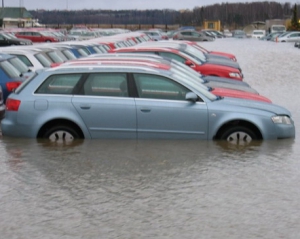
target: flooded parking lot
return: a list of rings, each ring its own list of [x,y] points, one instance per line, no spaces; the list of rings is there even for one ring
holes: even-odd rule
[[[223,51],[235,54],[241,66],[246,81],[254,88],[274,102],[285,107],[291,111],[296,124],[296,140],[286,140],[255,142],[247,147],[235,147],[224,142],[202,141],[147,141],[93,140],[78,141],[70,145],[58,145],[32,139],[0,138],[0,234],[2,238],[121,238],[256,238],[299,238],[300,182],[299,144],[298,139],[300,114],[298,105],[300,80],[298,75],[300,50],[293,47],[292,43],[265,42],[254,39],[219,39],[214,42],[203,43],[204,47],[210,50]]]

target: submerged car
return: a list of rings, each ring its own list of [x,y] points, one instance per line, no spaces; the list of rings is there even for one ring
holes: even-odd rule
[[[180,49],[171,48],[165,47],[155,47],[147,46],[139,45],[141,46],[130,47],[115,49],[110,52],[115,53],[120,53],[155,54],[163,57],[167,57],[178,61],[187,65],[196,71],[204,75],[216,76],[221,77],[229,78],[234,80],[243,81],[243,75],[240,69],[234,67],[228,66],[236,62],[229,63],[229,61],[225,62],[226,61],[216,61],[212,62],[208,61],[204,62],[200,59],[201,56],[197,57],[193,52],[187,53]],[[196,51],[196,49],[193,50]]]
[[[264,140],[290,138],[295,138],[295,129],[291,114],[288,110],[275,104],[227,97],[219,97],[202,88],[201,84],[186,77],[179,76],[168,68],[160,68],[147,66],[115,65],[104,65],[63,66],[42,71],[35,78],[29,79],[18,87],[7,99],[5,117],[1,123],[2,132],[3,136],[34,138],[43,138],[58,142],[71,141],[75,139],[176,139],[225,140],[239,144],[243,144],[256,140]]]
[[[276,41],[279,42],[295,42],[300,41],[300,31],[292,31],[290,32],[286,32],[282,34],[277,36]]]
[[[13,35],[8,34],[4,32],[0,32],[0,46],[2,47],[17,45],[32,45],[32,41],[24,39],[20,39],[16,37]]]
[[[213,41],[216,39],[212,36],[207,36],[205,33],[196,31],[194,30],[182,30],[184,31],[179,31],[174,34],[173,37],[174,40],[179,40],[196,41]]]

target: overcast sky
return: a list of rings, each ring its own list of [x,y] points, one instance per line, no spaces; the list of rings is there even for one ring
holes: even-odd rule
[[[1,6],[4,2],[4,7],[24,7],[28,10],[34,10],[41,9],[50,10],[57,9],[62,10],[69,9],[67,10],[90,9],[109,9],[113,10],[138,9],[174,9],[172,10],[188,9],[192,10],[194,7],[211,5],[216,3],[229,2],[227,3],[244,2],[263,2],[266,0],[258,0],[254,1],[240,0],[241,1],[233,0],[218,1],[216,0],[0,0]],[[279,0],[275,2],[283,3],[288,2],[292,4],[300,4],[300,0],[293,0],[289,1],[283,0]]]

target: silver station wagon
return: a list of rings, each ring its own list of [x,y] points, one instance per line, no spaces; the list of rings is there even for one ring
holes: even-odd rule
[[[291,138],[295,138],[295,127],[289,111],[283,107],[273,104],[243,99],[220,97],[212,94],[201,86],[199,82],[175,73],[170,70],[171,66],[162,65],[158,64],[154,66],[143,66],[103,64],[91,65],[62,66],[42,71],[36,77],[22,83],[7,99],[5,117],[1,123],[3,136],[38,138],[46,138],[58,142],[79,139],[188,139],[211,140],[226,140],[239,144],[244,144],[254,140],[265,140]]]

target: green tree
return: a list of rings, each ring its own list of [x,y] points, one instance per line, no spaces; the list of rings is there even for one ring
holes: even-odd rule
[[[296,4],[295,3],[293,10],[293,15],[291,21],[291,27],[290,25],[289,30],[300,30],[300,26],[298,16],[298,9]]]

